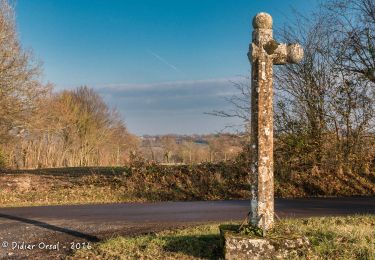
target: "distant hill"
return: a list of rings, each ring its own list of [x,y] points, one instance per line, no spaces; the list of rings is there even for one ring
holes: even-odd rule
[[[223,134],[193,135],[179,135],[175,134],[161,135],[144,135],[140,137],[141,141],[140,150],[141,154],[145,159],[161,163],[190,163],[213,162],[224,161],[232,159],[241,152],[245,141],[245,135],[238,134],[222,133]]]

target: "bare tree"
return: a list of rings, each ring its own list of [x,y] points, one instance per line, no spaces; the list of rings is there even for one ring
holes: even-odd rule
[[[137,138],[129,133],[124,123],[115,110],[109,109],[100,96],[93,90],[86,87],[81,87],[75,90],[66,90],[59,93],[52,94],[39,102],[37,112],[33,114],[31,120],[34,123],[29,125],[24,135],[17,139],[12,149],[7,149],[12,153],[22,153],[20,167],[30,168],[41,167],[93,166],[106,165],[121,165],[129,161],[129,152],[137,150],[138,142]]]
[[[375,60],[374,37],[374,0],[331,0],[322,4],[318,11],[314,13],[308,18],[300,14],[296,15],[297,21],[278,31],[278,38],[284,41],[302,43],[305,53],[305,57],[301,63],[275,68],[276,98],[275,112],[276,148],[275,158],[278,172],[283,171],[288,174],[294,169],[300,172],[310,171],[312,168],[327,171],[361,171],[370,165],[374,156],[374,87],[374,68]],[[248,84],[238,84],[234,86],[240,90],[240,96],[231,97],[228,101],[233,105],[233,111],[213,111],[215,115],[230,117],[241,117],[247,125],[249,118],[249,99]]]
[[[332,0],[324,5],[326,8],[326,16],[330,21],[330,25],[334,28],[333,32],[336,38],[333,44],[338,52],[337,57],[338,56],[340,67],[353,74],[375,83],[375,2],[372,0]]]
[[[0,141],[4,142],[9,135],[9,131],[15,128],[23,128],[28,117],[35,107],[35,100],[39,95],[45,91],[45,87],[39,82],[39,72],[40,66],[34,62],[30,53],[22,50],[17,38],[14,13],[13,9],[6,0],[1,0],[0,3]]]
[[[21,161],[24,156],[26,148],[18,145],[18,141],[22,135],[27,133],[26,129],[32,122],[30,119],[37,108],[38,100],[44,96],[49,91],[50,87],[42,84],[39,77],[40,71],[40,65],[34,61],[30,52],[23,51],[17,37],[14,11],[12,6],[5,0],[0,0],[0,157],[2,158],[3,164],[7,164]]]

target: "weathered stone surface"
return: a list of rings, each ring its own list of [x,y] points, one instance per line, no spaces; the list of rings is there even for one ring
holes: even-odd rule
[[[281,44],[273,39],[272,23],[272,17],[266,13],[258,13],[253,20],[253,31],[252,35],[253,39],[250,45],[248,55],[252,68],[251,82],[252,86],[251,95],[251,163],[250,170],[252,182],[251,189],[252,198],[251,205],[251,224],[255,225],[266,231],[273,227],[274,215],[274,192],[273,161],[273,65],[299,62],[303,57],[303,50],[299,44]]]
[[[239,236],[231,236],[227,235],[225,238],[225,248],[224,246],[225,254],[225,259],[228,260],[262,259],[268,258],[268,259],[272,258],[275,253],[275,248],[267,240],[263,239],[257,239],[247,238]]]
[[[225,259],[228,260],[273,259],[298,258],[306,254],[310,247],[309,241],[306,237],[286,238],[258,238],[237,234],[233,232],[220,229],[224,248]]]
[[[267,13],[261,12],[256,15],[253,20],[253,27],[259,29],[272,29],[272,25],[273,23],[271,15],[270,15]]]

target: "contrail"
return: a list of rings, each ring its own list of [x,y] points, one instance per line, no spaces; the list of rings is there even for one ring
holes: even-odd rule
[[[148,50],[149,53],[161,62],[168,66],[177,72],[181,72],[177,67],[167,61],[163,58],[157,54],[150,50]]]

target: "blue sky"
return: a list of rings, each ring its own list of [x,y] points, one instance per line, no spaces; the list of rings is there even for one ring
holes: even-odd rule
[[[33,50],[34,55],[44,63],[44,80],[54,83],[57,90],[74,88],[83,84],[97,89],[109,104],[119,110],[131,132],[138,134],[157,134],[176,133],[185,134],[218,132],[227,125],[240,124],[239,120],[214,117],[203,113],[214,110],[231,109],[224,99],[236,93],[231,81],[237,81],[248,75],[250,67],[246,54],[251,37],[251,19],[257,12],[266,11],[274,17],[274,24],[276,29],[293,20],[292,8],[307,14],[316,7],[319,0],[237,0],[233,1],[227,0],[97,0],[17,0],[16,5],[16,15],[20,40],[24,48]]]

